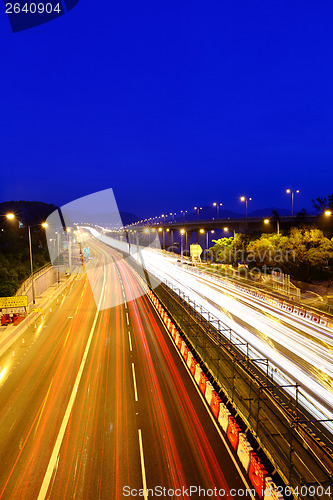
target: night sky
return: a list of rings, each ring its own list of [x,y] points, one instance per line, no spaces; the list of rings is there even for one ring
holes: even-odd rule
[[[0,97],[1,146],[0,151],[0,201],[18,199],[43,201],[60,205],[99,190],[113,188],[119,207],[145,217],[220,201],[227,210],[244,211],[238,196],[245,194],[254,198],[249,211],[269,206],[290,208],[290,199],[284,190],[289,187],[302,191],[295,201],[295,209],[311,208],[311,198],[333,192],[332,174],[333,144],[333,3],[329,1],[224,1],[80,0],[78,6],[60,18],[35,28],[13,34],[1,3],[0,22],[1,63]]]

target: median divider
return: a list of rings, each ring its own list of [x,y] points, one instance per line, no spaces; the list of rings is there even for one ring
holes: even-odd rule
[[[184,340],[181,336],[176,327],[153,293],[149,289],[148,294],[161,317],[175,344],[191,373],[195,381],[208,404],[214,417],[225,434],[231,446],[235,451],[244,470],[247,474],[260,499],[261,500],[283,500],[283,496],[278,491],[276,486],[258,457],[251,446],[245,435],[227,407],[221,400],[213,385],[209,380]]]

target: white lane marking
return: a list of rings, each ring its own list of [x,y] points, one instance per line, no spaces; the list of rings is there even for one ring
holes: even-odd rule
[[[76,397],[78,389],[87,358],[94,333],[102,300],[105,293],[101,293],[97,309],[83,356],[71,394],[59,432],[44,478],[37,500],[44,500],[46,497],[50,482],[55,468],[56,468],[60,449],[65,433],[70,416]],[[104,278],[102,290],[104,290],[106,278],[105,273],[105,264],[104,267]]]
[[[127,303],[126,302],[124,303],[126,310],[127,308]]]
[[[136,382],[135,370],[134,363],[132,363],[132,370],[133,380],[135,396],[135,401],[138,401],[137,387]]]
[[[129,330],[128,333],[129,339],[130,351],[132,351],[132,347],[131,336],[131,334]]]
[[[139,439],[140,454],[141,464],[142,480],[143,484],[144,496],[145,500],[149,499],[148,498],[147,493],[147,489],[146,476],[144,458],[143,449],[142,436],[141,429],[138,429]]]
[[[129,325],[129,317],[127,312],[126,311],[127,325]]]
[[[173,345],[188,373],[193,384],[206,408],[209,415],[222,441],[230,456],[239,475],[242,480],[246,490],[250,492],[250,496],[252,500],[256,500],[255,499],[251,492],[252,491],[248,483],[236,461],[231,451],[229,444],[224,437],[218,424],[211,412],[209,407],[196,382],[189,368],[177,346],[176,346],[171,334],[162,320],[161,318],[160,320]],[[152,308],[156,310],[153,303],[149,297],[148,298],[152,304]]]

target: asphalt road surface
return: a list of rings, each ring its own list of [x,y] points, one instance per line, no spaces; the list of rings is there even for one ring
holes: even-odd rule
[[[224,444],[223,437],[216,426],[175,347],[149,299],[144,293],[144,285],[114,251],[102,249],[95,243],[95,255],[90,264],[100,288],[99,307],[98,311],[86,274],[81,274],[37,324],[31,326],[0,359],[0,498],[13,500],[54,499],[109,499],[134,498],[145,487],[151,489],[148,499],[162,492],[161,498],[202,498],[193,488],[217,489],[212,498],[230,497],[241,498],[248,485],[231,451]],[[117,296],[121,305],[103,310],[103,301],[109,293]]]

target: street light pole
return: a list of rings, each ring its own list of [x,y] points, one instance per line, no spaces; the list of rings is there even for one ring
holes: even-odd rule
[[[31,284],[32,290],[33,304],[35,304],[35,293],[33,275],[33,264],[32,253],[31,234],[30,225],[28,225],[28,229],[29,247],[30,260],[31,276]]]
[[[180,232],[181,236],[181,262],[183,262],[183,236],[185,232],[185,231],[183,228]]]
[[[209,232],[207,229],[206,236],[206,262],[208,259],[208,255],[209,239]]]
[[[252,201],[252,198],[247,198],[246,196],[242,196],[240,199],[240,201],[245,202],[246,210],[246,219],[248,216],[248,201]]]
[[[31,231],[31,227],[28,223],[27,225],[28,231],[29,251],[30,262],[31,276],[31,284],[33,300],[33,304],[35,304],[35,293],[33,275],[33,257],[32,250]],[[7,213],[9,214],[6,214],[7,219],[12,220],[16,218],[15,214],[11,213]],[[46,226],[47,228],[47,224],[45,221],[44,223],[40,225],[45,228]]]
[[[214,201],[213,206],[216,206],[217,210],[217,220],[219,220],[219,207],[222,206],[222,203],[215,202]]]
[[[299,194],[300,191],[299,190],[293,191],[290,190],[292,189],[287,189],[286,192],[287,194],[291,194],[292,211],[292,216],[293,218],[294,206],[294,196],[295,194]]]
[[[60,257],[60,243],[59,232],[56,232],[57,236],[57,259],[58,263],[57,270],[57,279],[58,285],[60,281],[59,277],[60,273],[59,268],[60,261],[59,263]]]

